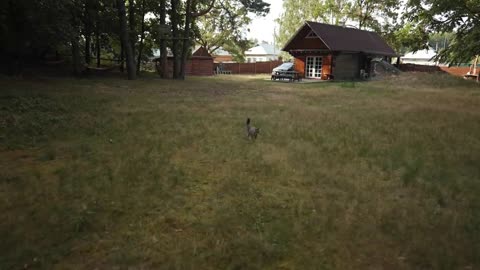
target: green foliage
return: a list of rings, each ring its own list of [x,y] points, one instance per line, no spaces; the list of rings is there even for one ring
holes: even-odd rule
[[[186,1],[178,0],[173,1],[161,0],[68,0],[64,1],[50,0],[29,1],[25,0],[6,0],[0,2],[0,57],[5,60],[0,63],[1,71],[16,75],[21,73],[26,60],[40,63],[54,53],[59,59],[61,51],[64,58],[71,58],[76,74],[80,73],[83,63],[90,65],[94,56],[98,66],[105,62],[101,58],[124,61],[126,55],[130,74],[135,60],[146,61],[152,54],[152,49],[160,44],[158,28],[160,14],[168,14],[170,30],[168,46],[181,60],[180,64],[184,67],[192,42],[189,41],[195,36],[193,30],[211,52],[223,44],[232,50],[240,61],[249,42],[245,37],[246,27],[250,22],[248,14],[266,15],[269,11],[269,4],[261,0],[190,0]],[[123,52],[119,33],[127,33],[124,38],[130,46],[123,45]],[[121,24],[119,8],[125,6],[127,10],[121,17],[126,19]],[[212,2],[216,5],[211,10]],[[177,3],[174,7],[170,3]],[[188,5],[191,9],[187,10]]]
[[[236,0],[238,1],[246,8],[248,12],[250,12],[254,13],[258,15],[265,15],[269,13],[270,9],[270,4],[267,3],[262,0]]]
[[[245,57],[244,52],[252,46],[253,42],[246,38],[247,27],[251,21],[249,15],[253,12],[259,15],[265,15],[268,11],[268,7],[266,3],[262,4],[258,1],[249,2],[247,1],[225,0],[217,0],[213,9],[207,14],[198,19],[196,38],[196,42],[207,49],[212,54],[220,48],[222,48],[232,54],[236,62],[244,62]]]
[[[405,53],[411,51],[416,51],[424,48],[428,39],[428,35],[421,26],[416,26],[411,23],[407,23],[402,27],[393,31],[385,33],[384,37],[389,44],[399,53]]]
[[[477,41],[480,40],[480,2],[477,0],[458,0],[454,1],[448,0],[410,0],[408,3],[408,9],[407,17],[411,20],[419,23],[425,26],[424,30],[428,33],[446,33],[455,32],[454,37],[450,44],[447,48],[440,51],[436,58],[437,61],[453,63],[468,62],[476,55],[480,54],[480,43]]]
[[[236,45],[244,43],[247,39],[245,38],[246,26],[252,21],[248,16],[248,9],[242,5],[231,0],[218,0],[211,12],[198,19],[197,28],[196,42],[207,49],[209,53],[213,53],[220,48],[228,46],[235,51]],[[236,54],[243,55],[242,51]]]
[[[73,1],[38,0],[40,1],[17,0],[19,1],[2,1],[0,5],[0,30],[0,52],[9,52],[15,54],[23,54],[27,53],[33,49],[41,51],[65,42],[69,41],[72,36],[73,29],[72,24],[76,19],[78,9]]]
[[[455,37],[455,33],[451,32],[447,32],[445,33],[434,33],[429,35],[428,43],[430,47],[440,50],[449,47],[453,41]]]
[[[224,43],[223,48],[223,49],[227,51],[233,56],[233,60],[241,63],[245,62],[245,52],[256,44],[256,42],[246,39],[240,39],[242,40],[238,40],[234,41],[228,40]]]
[[[395,21],[398,16],[397,12],[398,8],[401,3],[399,0],[354,0],[353,2],[351,11],[348,13],[348,17],[356,23],[358,23],[358,29],[368,29],[380,32],[385,25],[389,25],[390,19]]]

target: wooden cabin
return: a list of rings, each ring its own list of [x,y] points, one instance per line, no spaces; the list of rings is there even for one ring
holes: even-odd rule
[[[369,76],[372,68],[370,63],[373,58],[382,58],[389,59],[397,54],[377,33],[363,30],[307,21],[288,42],[282,50],[291,54],[294,58],[295,70],[300,73],[301,77],[305,78],[327,80],[331,79],[346,80],[351,80],[363,78]]]

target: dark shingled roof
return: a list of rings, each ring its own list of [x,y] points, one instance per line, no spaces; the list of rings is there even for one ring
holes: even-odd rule
[[[314,22],[308,21],[305,24],[286,45],[283,50],[285,50],[304,27],[308,26],[324,43],[331,51],[339,51],[360,52],[377,55],[390,56],[398,55],[396,53],[377,33],[363,30]]]

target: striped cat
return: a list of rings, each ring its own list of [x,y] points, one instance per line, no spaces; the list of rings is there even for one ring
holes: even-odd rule
[[[254,140],[258,137],[257,136],[260,132],[260,128],[257,128],[250,125],[251,120],[249,119],[251,118],[247,118],[246,125],[247,133],[247,137]]]

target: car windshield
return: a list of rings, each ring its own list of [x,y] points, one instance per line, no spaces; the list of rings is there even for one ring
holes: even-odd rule
[[[291,69],[293,67],[293,63],[283,63],[283,64],[276,68],[276,69],[287,70]]]

